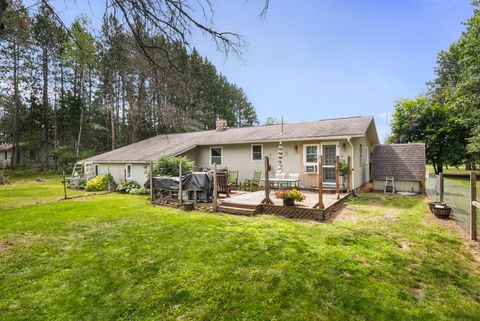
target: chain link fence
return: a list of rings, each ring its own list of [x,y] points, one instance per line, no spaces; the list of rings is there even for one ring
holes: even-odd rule
[[[470,230],[470,200],[471,196],[470,185],[470,178],[466,176],[453,177],[453,176],[444,177],[444,192],[443,201],[451,207],[452,206],[453,218],[468,234]],[[432,201],[439,201],[439,194],[440,176],[433,173],[428,173],[426,183],[426,193],[428,198]],[[479,199],[479,191],[480,185],[478,181],[478,173],[477,176],[477,199]],[[479,230],[479,226],[477,224],[477,234]]]

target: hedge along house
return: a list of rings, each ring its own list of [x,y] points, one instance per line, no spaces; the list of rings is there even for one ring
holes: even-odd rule
[[[406,192],[425,193],[426,161],[425,148],[425,144],[389,144],[385,145],[375,145],[372,162],[372,177],[374,190],[384,191],[385,185],[385,181],[387,177],[394,177],[395,192]]]
[[[322,169],[324,186],[334,188],[336,180],[335,169],[336,156],[345,161],[350,157],[352,170],[351,187],[358,188],[370,181],[370,162],[373,146],[379,142],[374,120],[372,116],[352,117],[293,123],[237,128],[228,128],[226,122],[221,120],[217,122],[217,129],[213,130],[156,136],[121,148],[80,161],[80,163],[89,164],[96,175],[112,174],[117,182],[132,180],[142,183],[147,181],[150,161],[155,161],[161,156],[185,156],[194,162],[198,169],[211,169],[215,163],[218,167],[239,170],[239,181],[251,179],[255,170],[261,170],[263,175],[264,168],[263,157],[269,155],[271,167],[271,176],[275,174],[278,162],[278,146],[282,141],[283,149],[282,167],[284,173],[299,174],[301,188],[315,188],[318,182],[318,171]],[[318,169],[318,155],[323,155],[323,167]]]

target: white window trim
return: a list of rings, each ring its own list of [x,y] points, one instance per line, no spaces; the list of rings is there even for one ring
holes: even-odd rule
[[[318,164],[318,158],[321,152],[320,151],[320,144],[304,144],[303,147],[303,170],[304,174],[318,174],[318,169],[319,171]],[[306,161],[307,155],[306,150],[307,152],[307,147],[310,147],[313,146],[317,147],[317,162],[308,162]],[[316,166],[316,171],[314,172],[306,172],[305,169],[308,166]]]
[[[221,146],[212,146],[211,148],[210,146],[209,157],[210,166],[214,166],[216,164],[212,163],[212,149],[216,149],[220,148],[221,152],[221,164],[217,164],[217,166],[223,166],[224,162],[224,158],[223,147]]]
[[[264,155],[264,153],[263,144],[251,144],[251,162],[262,162]],[[253,146],[261,146],[261,158],[258,160],[254,160],[253,157]],[[222,154],[223,156],[223,151]]]
[[[132,178],[132,165],[130,164],[126,164],[125,171],[125,179],[127,180]],[[128,168],[130,165],[130,176],[129,173]]]

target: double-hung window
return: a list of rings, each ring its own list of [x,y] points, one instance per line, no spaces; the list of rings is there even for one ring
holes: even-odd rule
[[[263,157],[263,145],[261,144],[255,144],[251,145],[251,160],[254,161],[261,161]]]
[[[317,173],[318,169],[318,148],[319,148],[317,144],[310,144],[308,145],[304,145],[304,172],[307,173]]]
[[[223,148],[221,147],[211,147],[210,150],[210,165],[215,165],[213,164],[222,165],[223,152]]]

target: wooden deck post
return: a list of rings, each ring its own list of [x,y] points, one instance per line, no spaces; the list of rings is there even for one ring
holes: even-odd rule
[[[183,202],[182,195],[183,191],[182,180],[182,162],[180,159],[179,166],[179,189],[178,194],[179,206],[181,207]]]
[[[336,190],[337,200],[340,199],[339,190],[339,157],[337,154],[336,159],[335,169],[336,175]]]
[[[154,200],[154,195],[153,178],[153,162],[151,161],[149,165],[149,174],[150,192],[150,199],[152,203]]]
[[[217,189],[218,191],[217,169],[217,165],[215,162],[214,167],[214,181],[213,198],[213,210],[216,211],[217,211],[218,205],[218,196]]]
[[[351,186],[351,156],[348,156],[347,159],[347,193],[350,192]]]
[[[470,186],[471,192],[470,213],[470,232],[471,240],[477,241],[477,208],[478,204],[476,196],[477,192],[476,187],[476,172],[472,171],[470,174]]]
[[[264,157],[265,169],[265,197],[261,202],[261,204],[273,204],[273,202],[270,198],[270,191],[269,172],[270,170],[269,157],[267,156]]]
[[[319,154],[318,159],[318,200],[317,204],[315,204],[313,208],[315,208],[324,209],[323,196],[323,156]]]
[[[444,196],[444,182],[443,173],[439,173],[439,201],[442,202],[443,202]]]

